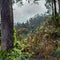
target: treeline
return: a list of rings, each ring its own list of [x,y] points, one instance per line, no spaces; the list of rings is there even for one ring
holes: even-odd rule
[[[15,26],[16,30],[22,32],[23,32],[23,29],[26,33],[26,31],[29,32],[33,32],[37,29],[36,28],[40,26],[43,21],[44,21],[46,16],[43,15],[41,16],[38,14],[28,20],[27,21],[26,23],[17,23]]]

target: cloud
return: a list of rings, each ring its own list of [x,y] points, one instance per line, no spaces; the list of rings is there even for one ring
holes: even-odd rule
[[[35,4],[28,4],[26,0],[23,0],[24,5],[21,7],[16,4],[12,7],[15,9],[13,10],[14,14],[14,23],[18,22],[22,22],[20,23],[25,22],[26,22],[26,20],[30,17],[31,17],[36,14],[42,14],[46,12],[46,9],[44,5],[45,4],[45,0],[41,0],[39,3],[39,5]],[[31,1],[31,3],[32,3],[32,2]]]
[[[45,0],[41,0],[39,3],[39,5],[35,4],[27,4],[29,3],[25,0],[23,0],[23,4],[25,4],[21,7],[17,5],[19,4],[14,4],[13,7],[14,19],[14,23],[20,22],[23,23],[21,22],[26,22],[28,18],[29,18],[35,15],[36,14],[42,14],[46,12],[46,9],[44,5],[45,4]],[[32,1],[34,0],[30,0]],[[31,3],[32,3],[32,2],[31,1]]]

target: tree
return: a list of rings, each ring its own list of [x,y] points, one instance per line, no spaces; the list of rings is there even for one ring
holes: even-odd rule
[[[59,15],[60,13],[60,0],[58,0],[59,10]]]
[[[46,0],[46,4],[45,5],[49,12],[51,12],[52,9],[52,15],[56,16],[57,14],[57,7],[56,3],[57,5],[56,0]]]
[[[54,6],[54,13],[56,17],[57,14],[57,10],[56,5],[57,7],[56,2],[56,0],[53,0]]]
[[[2,50],[9,50],[13,48],[13,13],[12,4],[12,0],[2,0],[1,7],[2,8],[1,11],[1,30],[2,30],[1,34],[2,38],[1,39],[1,44]]]

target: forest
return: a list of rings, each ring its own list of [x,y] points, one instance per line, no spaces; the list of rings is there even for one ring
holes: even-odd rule
[[[42,1],[45,1],[45,4],[44,5],[47,10],[44,14],[40,14],[38,13],[33,16],[30,16],[29,19],[26,20],[26,22],[21,22],[23,23],[20,22],[14,23],[14,15],[13,6],[14,4],[18,4],[19,2],[19,6],[20,8],[24,6],[24,3],[23,2],[24,0],[4,0],[0,0],[0,13],[1,17],[0,30],[0,60],[60,60],[60,0],[44,0]],[[27,5],[30,4],[31,4],[31,7],[34,3],[35,4],[41,8],[39,5],[40,3],[38,2],[42,0],[40,0],[25,0],[26,1],[27,1]],[[24,21],[25,19],[23,15]],[[30,11],[29,15],[31,13]]]

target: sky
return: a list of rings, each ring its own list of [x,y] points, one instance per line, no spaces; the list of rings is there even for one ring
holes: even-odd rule
[[[18,4],[14,4],[13,7],[14,20],[14,23],[18,23],[17,22],[21,23],[25,22],[31,17],[37,14],[43,14],[47,11],[45,5],[45,0],[43,0],[39,1],[39,5],[37,4],[32,4],[32,1],[34,0],[31,0],[31,3],[27,3],[27,1],[25,0],[23,0],[23,4],[25,5],[21,6],[20,6],[19,2]]]

